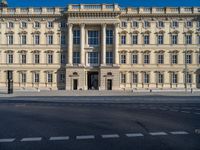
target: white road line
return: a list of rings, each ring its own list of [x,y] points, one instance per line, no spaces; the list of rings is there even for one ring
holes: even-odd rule
[[[188,111],[180,111],[183,113],[191,113]]]
[[[8,139],[0,139],[0,143],[8,142],[12,142],[16,139],[14,138],[10,138]]]
[[[119,138],[119,135],[117,134],[105,134],[107,135],[102,135],[102,138]]]
[[[43,139],[40,137],[33,137],[29,138],[24,138],[20,141],[22,142],[35,141],[41,141]]]
[[[174,131],[169,133],[171,133],[172,134],[177,135],[190,134],[188,132],[184,131]]]
[[[83,139],[95,139],[95,136],[93,135],[83,135],[79,136],[76,136],[76,139],[80,140]]]
[[[141,133],[129,133],[125,134],[127,137],[138,137],[145,136]]]
[[[54,139],[54,141],[59,140],[69,140],[69,136],[61,136],[57,137],[50,137],[50,139],[48,139],[53,141]]]
[[[167,133],[165,132],[150,132],[149,134],[153,136],[162,135],[167,135]]]
[[[200,115],[200,113],[195,113],[193,114]]]

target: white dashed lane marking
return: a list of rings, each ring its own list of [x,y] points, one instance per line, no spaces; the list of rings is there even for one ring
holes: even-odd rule
[[[76,139],[80,140],[83,139],[95,139],[95,136],[93,135],[83,135],[79,136],[76,136]]]
[[[20,141],[22,142],[35,141],[41,141],[43,139],[40,137],[33,137],[29,138],[24,138]]]
[[[12,142],[16,139],[14,138],[10,138],[8,139],[0,139],[0,143],[8,142]]]
[[[167,135],[167,133],[163,132],[150,132],[149,134],[153,136],[163,135]]]
[[[177,135],[181,135],[190,134],[188,132],[184,131],[174,131],[169,133],[172,133],[170,134]]]
[[[69,136],[61,136],[57,137],[50,137],[50,139],[48,139],[53,141],[54,139],[54,141],[61,140],[69,140]]]
[[[119,135],[117,134],[105,134],[107,135],[102,135],[102,138],[119,138]]]
[[[141,133],[127,133],[126,136],[129,137],[138,137],[145,136]]]

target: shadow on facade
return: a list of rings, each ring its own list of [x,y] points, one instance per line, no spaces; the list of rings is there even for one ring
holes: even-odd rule
[[[65,80],[66,80],[65,74],[66,76],[66,71],[65,66],[61,65],[61,66],[57,71],[57,89],[60,90],[65,90],[66,84]]]
[[[196,74],[196,86],[199,90],[200,88],[200,69],[197,69]]]

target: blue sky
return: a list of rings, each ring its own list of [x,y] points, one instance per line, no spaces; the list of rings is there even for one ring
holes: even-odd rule
[[[119,6],[125,6],[123,7],[130,6],[136,6],[134,7],[141,6],[200,6],[200,0],[7,0],[9,5],[9,7],[18,7],[16,6],[23,7],[28,7],[35,6],[33,7],[48,6],[59,6],[64,7],[68,4],[73,3],[71,4],[88,3],[117,3],[121,5]]]

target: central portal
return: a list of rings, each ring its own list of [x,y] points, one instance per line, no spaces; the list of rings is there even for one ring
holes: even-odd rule
[[[98,72],[88,72],[88,77],[87,75],[88,83],[88,90],[98,90],[99,86],[99,83],[98,78],[99,78],[98,75],[99,77]]]

